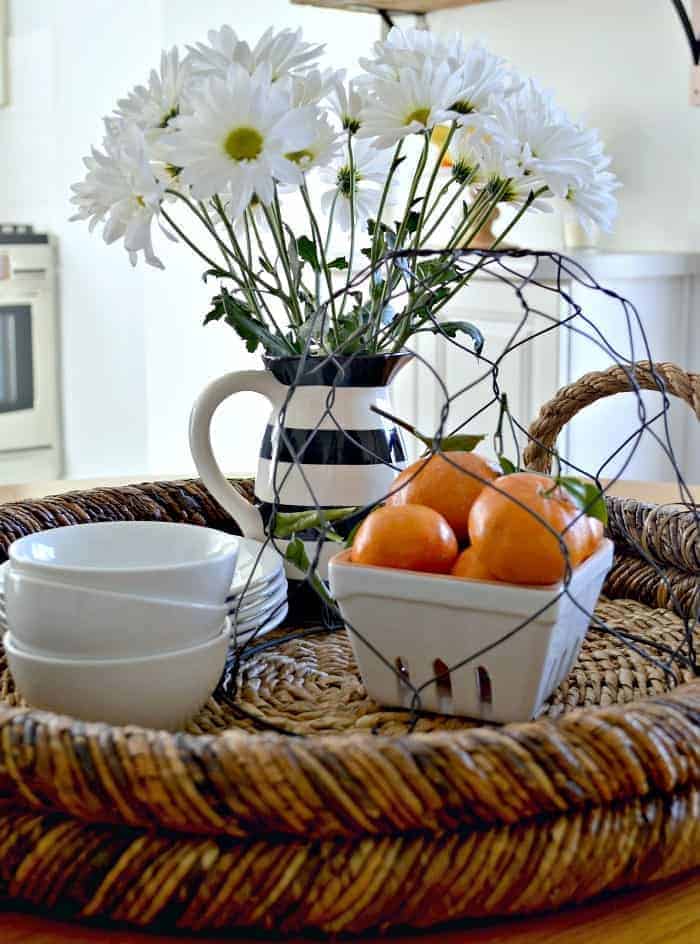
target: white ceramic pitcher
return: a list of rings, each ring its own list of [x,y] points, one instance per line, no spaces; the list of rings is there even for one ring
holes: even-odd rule
[[[316,507],[362,507],[374,504],[387,493],[397,472],[405,466],[405,450],[398,428],[369,409],[374,404],[391,413],[389,385],[398,370],[412,358],[412,354],[364,355],[341,357],[278,357],[265,359],[266,370],[234,371],[209,384],[195,403],[190,419],[190,446],[197,469],[207,489],[234,518],[245,536],[263,541],[267,522],[275,508],[281,512],[306,510]],[[255,483],[256,504],[252,504],[230,485],[217,463],[211,443],[210,430],[212,417],[219,404],[231,395],[246,391],[258,392],[269,399],[272,409],[262,442]],[[317,550],[317,537],[312,533],[301,533],[312,561]],[[326,562],[338,545],[329,543],[321,550],[320,569],[324,578]]]

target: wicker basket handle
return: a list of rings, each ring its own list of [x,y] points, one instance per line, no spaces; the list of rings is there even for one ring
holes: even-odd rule
[[[562,428],[583,408],[604,397],[623,392],[629,392],[632,388],[626,371],[621,366],[614,366],[606,370],[587,373],[574,382],[560,389],[551,400],[544,405],[530,427],[528,434],[531,439],[523,455],[525,468],[547,473],[551,468],[552,450]],[[636,380],[642,389],[659,390],[658,378],[662,381],[667,391],[684,400],[700,420],[700,374],[690,373],[671,363],[653,363],[642,361],[633,366]]]

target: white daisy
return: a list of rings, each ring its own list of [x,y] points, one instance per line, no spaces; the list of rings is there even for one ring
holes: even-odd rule
[[[519,206],[526,202],[531,193],[541,189],[544,183],[522,167],[519,142],[504,135],[501,127],[491,119],[479,116],[473,123],[458,130],[450,146],[450,155],[452,163],[452,173],[459,183],[469,183],[476,193],[486,188],[495,197],[499,194],[499,201]],[[531,204],[532,209],[549,210],[550,206],[540,197]]]
[[[597,226],[605,232],[610,232],[617,213],[617,199],[612,195],[621,185],[615,175],[606,170],[599,170],[594,174],[593,179],[582,187],[570,189],[566,197],[567,205],[574,211],[585,230],[590,235],[593,227]]]
[[[119,100],[115,112],[120,117],[133,122],[144,131],[159,134],[168,128],[169,122],[179,113],[184,93],[191,76],[190,64],[187,60],[180,61],[178,47],[173,47],[169,52],[163,51],[161,55],[160,73],[152,69],[147,86],[141,85],[135,87],[126,98]]]
[[[361,137],[374,137],[374,147],[383,148],[391,146],[407,135],[432,129],[435,125],[449,121],[459,116],[451,108],[461,89],[461,76],[452,72],[446,62],[436,66],[427,59],[419,69],[400,68],[398,79],[378,79],[373,84],[367,105],[360,114],[361,126],[357,134]]]
[[[91,232],[98,223],[104,223],[103,238],[109,245],[122,237],[132,265],[136,264],[139,252],[143,252],[146,263],[163,269],[162,261],[153,252],[151,226],[160,206],[166,185],[156,177],[146,155],[143,131],[132,122],[121,124],[117,134],[109,134],[104,140],[104,152],[93,148],[91,156],[83,159],[88,172],[83,182],[72,185],[74,195],[70,201],[79,208],[70,220],[88,220]]]
[[[525,172],[544,181],[555,196],[564,197],[571,187],[580,187],[591,177],[593,170],[591,160],[598,158],[597,138],[575,126],[554,104],[550,95],[539,88],[533,81],[529,81],[516,93],[506,98],[492,99],[489,109],[500,129],[502,137],[516,142],[519,148],[522,167]]]
[[[244,41],[239,39],[235,31],[226,25],[219,30],[210,30],[207,35],[209,44],[200,43],[188,47],[193,70],[199,75],[216,75],[223,77],[231,64],[235,63],[241,66],[252,75],[261,65],[269,65],[273,81],[312,67],[323,51],[325,46],[302,41],[302,29],[295,30],[285,29],[276,34],[271,27],[266,31],[253,49]]]
[[[295,163],[305,172],[316,166],[325,166],[332,162],[337,156],[341,145],[338,133],[331,126],[325,114],[310,112],[306,118],[307,132],[309,136],[308,143],[301,149],[285,153],[285,158]]]
[[[338,80],[338,76],[343,74],[342,71],[327,69],[322,71],[318,69],[313,69],[303,74],[293,75],[284,80],[288,86],[293,107],[298,107],[306,105],[318,105],[320,101],[328,96]]]
[[[356,223],[364,224],[367,219],[376,217],[383,189],[392,160],[391,152],[374,148],[366,141],[355,138],[353,142],[354,197],[355,219]],[[321,177],[324,182],[331,184],[331,188],[323,194],[321,204],[324,212],[329,213],[334,205],[334,220],[345,233],[351,229],[351,196],[353,188],[353,177],[347,152],[345,151],[342,159],[332,166],[321,170]],[[393,184],[385,205],[389,206],[392,202]]]
[[[310,144],[313,132],[307,109],[293,108],[288,95],[280,85],[271,83],[269,68],[262,68],[251,76],[241,66],[232,65],[224,79],[211,75],[191,97],[192,114],[178,116],[173,123],[177,133],[170,136],[166,143],[171,163],[182,168],[180,175],[183,185],[190,186],[195,199],[202,200],[230,189],[232,217],[242,214],[254,193],[267,205],[273,200],[275,180],[289,184],[300,184],[302,179],[299,166],[284,155],[304,150]]]
[[[367,72],[379,78],[397,79],[402,68],[420,68],[427,59],[437,64],[445,62],[453,69],[460,68],[465,58],[465,51],[462,37],[458,34],[454,34],[448,38],[444,38],[431,31],[418,29],[409,29],[403,30],[398,27],[393,27],[385,40],[376,42],[374,46],[374,59],[359,58],[360,65]]]
[[[342,128],[354,134],[360,129],[360,116],[365,103],[361,88],[356,81],[344,82],[344,76],[338,76],[334,82],[332,90],[329,96],[329,105],[331,109],[339,118]]]
[[[487,110],[491,96],[502,98],[506,96],[506,89],[513,90],[505,60],[493,55],[480,43],[475,43],[466,52],[460,62],[448,59],[451,68],[460,73],[462,86],[458,96],[451,107],[461,114],[469,114],[479,111]]]

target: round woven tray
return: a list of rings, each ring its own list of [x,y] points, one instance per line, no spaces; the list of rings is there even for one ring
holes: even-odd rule
[[[467,916],[508,914],[555,907],[615,888],[652,882],[700,865],[700,682],[679,668],[680,685],[669,690],[668,675],[615,638],[590,630],[577,664],[536,722],[500,727],[475,726],[462,719],[424,716],[413,726],[407,713],[383,710],[366,697],[345,632],[310,631],[286,642],[283,629],[231,669],[202,712],[179,734],[84,723],[24,707],[2,659],[0,670],[0,894],[73,915],[189,929],[252,927],[292,932],[311,928],[331,933],[401,925],[423,927]],[[609,498],[610,526],[618,554],[597,613],[613,628],[674,649],[682,641],[683,616],[697,611],[700,555],[695,512],[681,505],[658,508],[633,501]],[[235,524],[196,481],[96,490],[0,507],[0,559],[12,539],[30,531],[86,521],[141,519],[190,522],[236,531]],[[615,371],[586,376],[545,407],[530,433],[545,449],[532,448],[527,459],[539,469],[560,427],[583,401],[630,387]],[[655,365],[670,391],[681,395],[700,413],[700,379],[666,365]],[[640,364],[637,379],[655,385],[653,375]],[[665,568],[664,581],[649,560]]]

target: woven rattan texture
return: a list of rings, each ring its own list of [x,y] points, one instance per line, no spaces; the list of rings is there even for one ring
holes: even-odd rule
[[[627,373],[633,370],[637,385],[642,389],[664,391],[685,401],[700,420],[700,375],[688,372],[673,364],[643,361],[627,369],[619,366],[586,374],[571,384],[559,390],[552,400],[544,405],[529,430],[531,441],[524,453],[525,467],[547,472],[551,466],[552,450],[560,431],[580,410],[602,398],[619,393],[628,393],[632,387]]]
[[[79,917],[106,917],[138,924],[200,929],[248,927],[334,932],[400,925],[427,926],[460,917],[533,911],[584,899],[603,890],[648,882],[700,865],[700,684],[690,681],[671,693],[664,673],[612,638],[592,630],[571,675],[550,700],[545,719],[503,728],[477,727],[459,719],[424,716],[412,730],[406,713],[382,710],[366,697],[345,632],[275,640],[275,647],[249,656],[181,735],[78,723],[23,707],[0,663],[0,893]],[[2,527],[17,531],[108,515],[210,523],[236,530],[196,482],[104,490],[2,508]],[[683,622],[667,608],[652,609],[634,600],[601,600],[597,612],[609,625],[670,646],[680,643]],[[644,528],[649,515],[647,507],[625,502],[613,511],[628,523],[617,568],[631,557],[633,522]]]
[[[407,713],[382,710],[366,697],[345,632],[319,633],[288,641],[280,631],[272,646],[248,655],[183,734],[78,723],[22,706],[0,661],[0,893],[80,917],[105,917],[141,925],[202,930],[250,927],[292,932],[313,930],[332,933],[399,926],[425,927],[461,917],[529,912],[581,901],[604,890],[656,881],[700,865],[700,682],[681,672],[680,687],[672,687],[666,674],[610,635],[591,629],[575,667],[537,722],[499,727],[475,726],[459,719],[423,716],[413,728]],[[678,612],[690,611],[696,599],[699,553],[694,518],[682,507],[662,509],[610,498],[610,529],[617,546],[616,562],[596,613],[612,628],[674,649],[681,641],[683,625],[668,589],[673,587]],[[98,491],[0,507],[0,553],[18,534],[66,523],[117,518],[188,521],[236,531],[235,525],[196,481]],[[669,385],[697,407],[692,379],[663,365]],[[553,406],[551,431],[572,410]],[[616,386],[606,377],[592,380],[594,388]],[[563,399],[593,402],[573,389]],[[653,564],[665,567],[667,580],[661,579]]]

